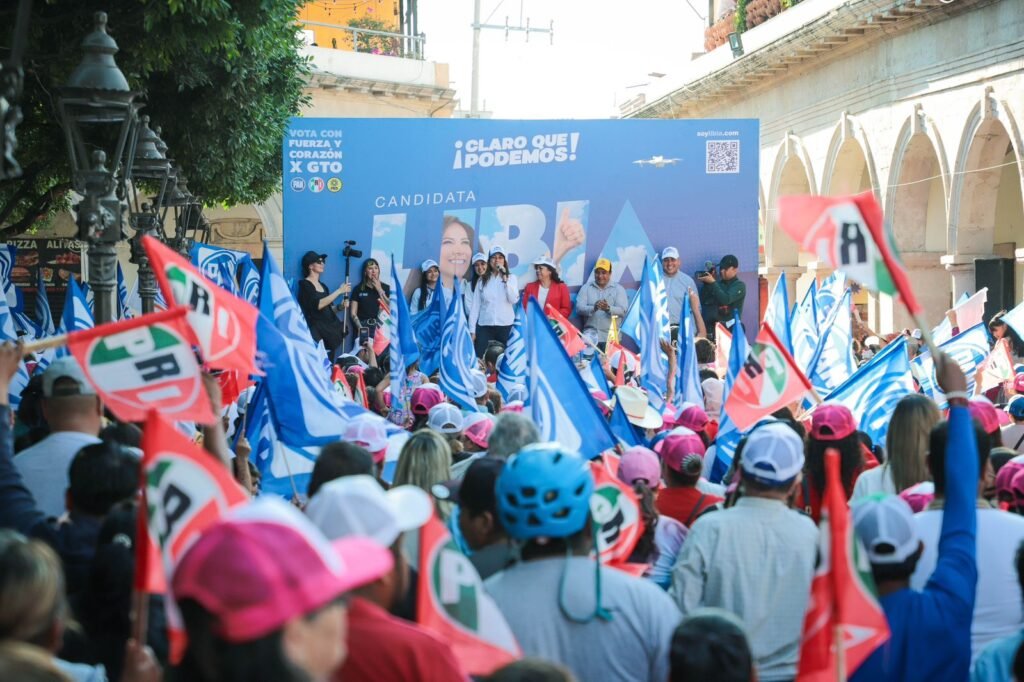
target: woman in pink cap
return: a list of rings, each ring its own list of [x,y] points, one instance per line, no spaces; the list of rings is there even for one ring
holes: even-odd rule
[[[846,406],[836,403],[824,403],[816,407],[811,414],[811,421],[806,450],[805,474],[794,500],[796,508],[805,511],[817,523],[820,519],[821,504],[825,483],[824,454],[829,449],[835,449],[840,453],[841,476],[844,491],[849,499],[859,474],[867,468],[864,454],[857,431],[857,423],[851,411]],[[877,466],[877,461],[872,457],[873,466]]]
[[[272,498],[261,499],[238,508],[225,519],[208,528],[184,554],[173,574],[172,590],[184,621],[189,644],[176,678],[200,682],[226,682],[252,680],[298,681],[325,680],[346,659],[346,593],[388,573],[394,564],[391,552],[365,537],[349,537],[329,543],[312,522],[288,504]]]

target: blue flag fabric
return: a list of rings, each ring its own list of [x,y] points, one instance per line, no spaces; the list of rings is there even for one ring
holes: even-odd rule
[[[620,401],[616,400],[612,413],[609,420],[609,426],[613,434],[617,438],[628,447],[639,445],[643,444],[635,428],[629,421]]]
[[[503,401],[507,401],[512,387],[518,385],[525,385],[527,381],[527,358],[526,337],[524,331],[524,315],[521,305],[517,304],[515,308],[515,318],[506,348],[497,365],[497,379],[496,388],[502,396]]]
[[[20,406],[21,394],[29,382],[29,376],[24,360],[19,363],[17,371],[10,381],[9,388],[9,402],[12,409],[16,410]],[[18,338],[12,313],[8,306],[6,297],[0,295],[0,341],[6,341],[17,342]]]
[[[322,445],[336,440],[342,435],[346,421],[334,400],[334,393],[323,363],[323,355],[314,344],[304,317],[269,251],[265,246],[260,301],[260,316],[257,323],[257,358],[265,375],[264,380],[276,431],[282,440],[292,446]]]
[[[675,392],[673,398],[673,406],[678,410],[687,402],[703,406],[704,399],[695,347],[694,322],[691,313],[691,304],[688,296],[684,296],[678,335],[677,366],[675,381]]]
[[[119,262],[116,271],[117,293],[118,309],[117,313],[120,320],[131,319],[135,315],[129,305],[129,300],[128,291],[123,271]]]
[[[780,341],[791,354],[793,353],[793,346],[790,334],[791,325],[787,283],[785,272],[782,272],[769,299],[765,312],[764,319]]]
[[[308,489],[315,460],[319,453],[319,447],[291,447],[282,442],[275,431],[268,399],[269,394],[264,384],[259,381],[247,408],[245,435],[251,446],[250,459],[261,474],[260,486],[262,495],[277,495],[290,500],[297,494],[301,500]]]
[[[585,377],[584,380],[589,386],[593,386],[598,390],[606,395],[609,399],[614,395],[605,375],[604,370],[599,359],[596,356],[590,361],[588,369],[583,371],[589,374],[591,378],[589,382]]]
[[[838,402],[848,407],[858,421],[860,430],[865,432],[875,443],[884,443],[890,419],[897,403],[906,395],[916,392],[911,373],[905,338],[901,336],[897,341],[891,343],[861,367],[843,384],[825,398],[826,402]]]
[[[389,347],[392,405],[407,411],[405,384],[408,365],[414,363],[418,358],[418,350],[412,357],[405,355],[410,343],[414,350],[416,346],[409,317],[409,311],[400,287],[393,255],[392,256],[392,285],[390,291],[390,312],[391,318]]]
[[[850,312],[851,298],[851,290],[847,289],[837,304],[833,305],[830,313],[823,326],[819,341],[807,375],[817,393],[821,396],[829,394],[849,378],[858,369],[852,349],[852,324]]]
[[[36,321],[42,336],[53,336],[56,332],[56,327],[50,306],[46,289],[46,285],[43,273],[43,268],[37,268],[37,294],[35,306],[35,311]]]
[[[209,279],[234,295],[241,296],[237,281],[238,268],[247,259],[252,260],[247,253],[197,242],[190,249],[190,258],[192,263]]]
[[[668,361],[661,347],[661,341],[670,342],[671,337],[667,304],[667,296],[661,273],[660,261],[645,260],[639,296],[640,300],[641,332],[641,387],[646,390],[648,402],[659,414],[664,411],[668,382]]]
[[[619,332],[627,336],[639,346],[641,338],[641,324],[640,304],[641,296],[638,290],[631,299],[624,318],[619,325]]]
[[[419,341],[420,361],[420,371],[430,377],[440,368],[442,335],[447,310],[442,296],[435,295],[426,309],[418,314],[412,321],[415,338]]]
[[[819,339],[815,298],[816,298],[816,284],[812,283],[799,305],[795,308],[791,320],[791,330],[790,334],[794,359],[797,365],[806,375],[809,370],[811,361],[816,350]]]
[[[9,244],[0,244],[0,293],[5,298],[7,307],[11,313],[24,312],[24,303],[21,290],[13,283],[12,272],[16,262],[17,247]]]
[[[742,434],[729,417],[727,412],[723,408],[720,417],[719,431],[715,441],[715,459],[712,465],[710,480],[716,483],[720,482],[731,466],[735,452]],[[722,404],[726,402],[734,382],[741,372],[749,353],[749,345],[741,322],[737,312],[734,317],[733,335],[727,372],[724,384]]]
[[[1003,315],[1003,321],[1016,332],[1018,336],[1024,339],[1024,301]]]
[[[989,334],[986,323],[982,322],[939,345],[940,349],[951,357],[960,367],[966,376],[968,385],[967,390],[968,394],[973,394],[975,386],[975,377],[978,367],[987,360],[991,347]],[[920,385],[921,391],[931,397],[942,410],[948,406],[945,395],[938,386],[934,372],[934,363],[930,351],[924,350],[911,361],[911,372]]]
[[[68,283],[60,330],[62,334],[94,328],[95,323],[91,307],[87,300],[85,292],[74,277],[70,277]]]
[[[529,368],[528,405],[533,421],[539,428],[542,441],[555,441],[567,448],[578,451],[587,459],[615,446],[616,441],[608,425],[589,394],[583,381],[539,305],[535,303],[527,308],[528,364]]]
[[[471,412],[480,411],[472,390],[472,378],[470,373],[477,365],[472,339],[469,331],[457,278],[451,303],[447,312],[441,336],[440,386],[445,395],[462,408]]]
[[[832,310],[843,294],[847,287],[847,277],[842,271],[836,270],[822,281],[821,286],[817,288],[816,299],[816,321],[820,331]]]
[[[258,306],[260,286],[260,273],[253,262],[251,257],[247,254],[243,260],[241,266],[241,289],[240,293],[241,297],[255,306]]]

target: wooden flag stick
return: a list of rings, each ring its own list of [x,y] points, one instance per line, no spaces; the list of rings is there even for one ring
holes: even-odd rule
[[[25,356],[39,351],[61,346],[66,345],[68,340],[68,334],[62,334],[29,342],[23,345],[23,353]]]
[[[834,626],[836,665],[836,677],[839,682],[847,682],[845,650],[843,631],[841,623]]]
[[[132,638],[137,642],[140,647],[145,646],[147,641],[148,621],[148,594],[142,590],[135,589],[132,593],[132,609],[131,614]]]

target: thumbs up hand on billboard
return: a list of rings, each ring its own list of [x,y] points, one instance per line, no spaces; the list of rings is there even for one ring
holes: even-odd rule
[[[585,231],[579,219],[571,217],[569,208],[565,207],[562,211],[555,233],[552,257],[553,262],[558,266],[565,254],[584,243],[585,239]]]

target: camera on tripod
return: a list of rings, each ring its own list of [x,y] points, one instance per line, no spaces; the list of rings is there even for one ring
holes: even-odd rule
[[[703,277],[714,273],[715,269],[715,265],[714,261],[707,260],[704,265],[705,267],[703,271],[699,271],[695,272],[695,278]]]
[[[346,240],[344,243],[345,245],[342,252],[342,256],[346,258],[363,258],[363,251],[352,248],[357,242],[353,240]]]

